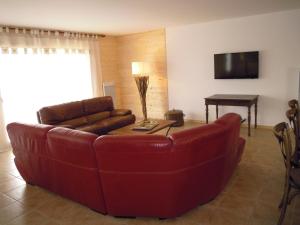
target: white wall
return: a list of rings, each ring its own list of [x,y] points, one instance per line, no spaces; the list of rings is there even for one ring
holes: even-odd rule
[[[260,94],[258,105],[258,124],[265,125],[272,125],[285,119],[285,112],[287,108],[287,101],[293,98],[298,98],[298,83],[300,68],[300,10],[289,11],[262,15],[217,21],[206,23],[167,28],[166,33],[169,100],[169,108],[183,109],[187,119],[205,120],[205,109],[204,98],[214,94]],[[259,74],[259,79],[225,80],[214,80],[214,65],[213,58],[215,53],[221,53],[247,51],[255,51],[258,50],[260,55]],[[247,108],[223,106],[219,108],[219,115],[232,111],[240,113],[244,119],[247,115]],[[210,120],[215,120],[215,107],[210,105]]]

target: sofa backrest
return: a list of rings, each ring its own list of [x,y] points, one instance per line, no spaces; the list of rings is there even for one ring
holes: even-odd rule
[[[171,191],[173,183],[167,176],[170,167],[169,163],[170,151],[172,144],[168,137],[157,135],[124,135],[120,136],[108,135],[99,137],[94,143],[99,169],[99,173],[103,187],[103,191],[107,204],[107,210],[108,214],[122,216],[128,216],[132,215],[139,216],[157,216],[165,214],[165,208],[168,209],[168,202],[162,200],[158,208],[157,201],[161,201],[156,197]],[[144,214],[146,208],[147,215]]]
[[[30,125],[18,123],[10,123],[7,127],[8,134],[15,158],[14,160],[17,168],[25,181],[31,184],[36,184],[45,187],[45,180],[43,176],[40,171],[42,166],[41,159],[40,155],[44,154],[47,150],[47,134],[49,130],[53,128],[53,126],[40,124],[34,125]]]
[[[107,210],[109,214],[123,216],[127,215],[172,217],[181,214],[190,209],[202,203],[202,204],[211,200],[222,190],[229,174],[232,175],[232,168],[236,167],[238,160],[234,160],[237,146],[231,146],[238,144],[239,135],[240,117],[236,114],[231,114],[217,122],[174,133],[169,137],[156,135],[140,136],[102,136],[97,139],[94,144],[97,160],[99,164],[99,172],[103,185],[103,190],[107,205]],[[229,161],[233,163],[229,169],[228,167]],[[145,206],[148,212],[145,214]],[[123,201],[118,201],[121,197]]]
[[[49,190],[76,201],[102,213],[106,213],[105,203],[103,198],[102,189],[98,173],[98,167],[93,146],[94,141],[98,136],[90,133],[64,128],[41,124],[35,125],[12,123],[7,126],[8,132],[15,157],[16,165],[20,173],[26,182],[43,187]]]
[[[66,103],[62,104],[44,107],[39,110],[39,114],[41,122],[41,123],[46,124],[50,124],[54,125],[67,120],[70,120],[78,118],[84,116],[84,113],[81,101],[76,101],[74,102]]]
[[[235,157],[237,149],[240,131],[240,115],[233,113],[228,113],[212,123],[174,133],[170,137],[173,142],[173,151],[181,155],[178,167],[185,167],[188,165],[211,161],[220,158],[220,157],[231,156]],[[186,159],[183,157],[187,157]]]
[[[97,160],[101,171],[120,171],[133,172],[131,171],[149,172],[167,170],[169,165],[158,163],[168,158],[168,155],[171,148],[172,143],[167,137],[159,135],[105,135],[97,138],[94,144],[96,155]]]
[[[225,186],[237,165],[240,155],[238,157],[237,153],[240,127],[240,116],[236,114],[231,113],[222,117],[211,124],[201,126],[175,133],[170,136],[173,142],[173,146],[172,150],[174,153],[173,161],[172,165],[174,166],[173,170],[178,169],[185,170],[185,176],[189,178],[184,183],[178,182],[176,186],[178,192],[177,195],[182,196],[183,192],[190,193],[178,201],[184,205],[188,203],[194,202],[194,204],[201,202],[203,203],[209,201],[221,191]],[[201,192],[197,192],[196,187],[201,187]]]
[[[95,152],[93,148],[93,143],[98,136],[94,134],[65,128],[58,127],[49,131],[47,135],[48,143],[48,150],[47,155],[49,168],[47,169],[48,173],[46,176],[51,180],[51,187],[49,187],[52,191],[86,205],[101,212],[106,212],[98,171],[98,165],[96,161]]]
[[[245,140],[241,138],[239,138],[240,134],[241,117],[239,115],[232,113],[228,113],[223,116],[215,121],[216,122],[213,123],[222,125],[225,128],[227,137],[227,143],[224,147],[229,154],[226,155],[226,161],[224,161],[224,171],[222,183],[222,188],[226,185],[241,157],[243,149],[245,144]]]
[[[50,106],[47,106],[40,109],[37,114],[38,116],[38,121],[43,124],[60,125],[65,125],[63,124],[71,125],[77,127],[102,118],[108,118],[110,115],[110,111],[114,110],[113,102],[111,96],[106,96],[102,97],[99,97],[72,102]]]
[[[111,96],[102,96],[104,97],[100,97],[83,100],[82,101],[83,106],[85,115],[89,115],[94,114],[100,112],[108,111],[112,111],[114,108],[112,98]]]

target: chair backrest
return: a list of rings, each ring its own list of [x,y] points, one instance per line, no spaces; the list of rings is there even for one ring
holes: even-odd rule
[[[294,99],[293,99],[289,101],[288,104],[290,108],[294,109],[294,108],[298,110],[299,106],[298,104],[298,100]]]
[[[286,111],[286,117],[288,118],[290,125],[292,128],[294,133],[295,143],[295,151],[298,148],[299,144],[298,138],[300,133],[299,127],[298,112],[297,108],[292,108]]]
[[[287,123],[283,122],[280,123],[274,126],[273,131],[273,132],[279,143],[280,147],[284,160],[284,161],[286,168],[286,174],[289,178],[292,165],[291,161],[292,159],[292,152],[294,148],[293,145],[291,135],[295,134],[294,133]]]
[[[295,135],[298,136],[299,134],[298,112],[297,108],[292,108],[286,111],[286,117],[288,118],[290,125],[294,131]]]

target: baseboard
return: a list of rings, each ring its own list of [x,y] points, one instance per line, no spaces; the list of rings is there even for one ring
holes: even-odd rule
[[[2,148],[4,149],[0,149],[0,153],[6,152],[11,150],[11,148]]]
[[[189,123],[187,122],[195,123],[206,124],[206,121],[201,120],[187,119],[186,118],[185,122]],[[260,129],[265,129],[272,130],[273,128],[273,126],[263,125],[259,125],[258,123],[257,128]],[[246,120],[241,126],[241,127],[246,128],[248,127],[247,122]],[[251,128],[253,128],[253,126],[255,125],[251,124]],[[215,122],[213,121],[209,121],[209,123]]]
[[[258,130],[259,129],[263,129],[272,130],[273,128],[273,126],[263,125],[257,125]],[[242,127],[247,127],[247,125],[243,124]],[[252,129],[253,124],[251,127]]]
[[[188,119],[183,120],[188,123],[190,122],[191,123],[196,123],[205,124],[205,121],[200,120]]]
[[[11,150],[11,145],[10,144],[8,145],[2,146],[0,149],[0,154],[2,152],[6,152]]]

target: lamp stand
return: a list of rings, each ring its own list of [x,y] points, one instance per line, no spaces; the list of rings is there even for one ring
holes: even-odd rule
[[[134,78],[137,85],[140,97],[141,104],[142,106],[142,110],[144,118],[144,122],[148,121],[147,114],[146,99],[146,95],[149,82],[149,76],[135,76]]]

